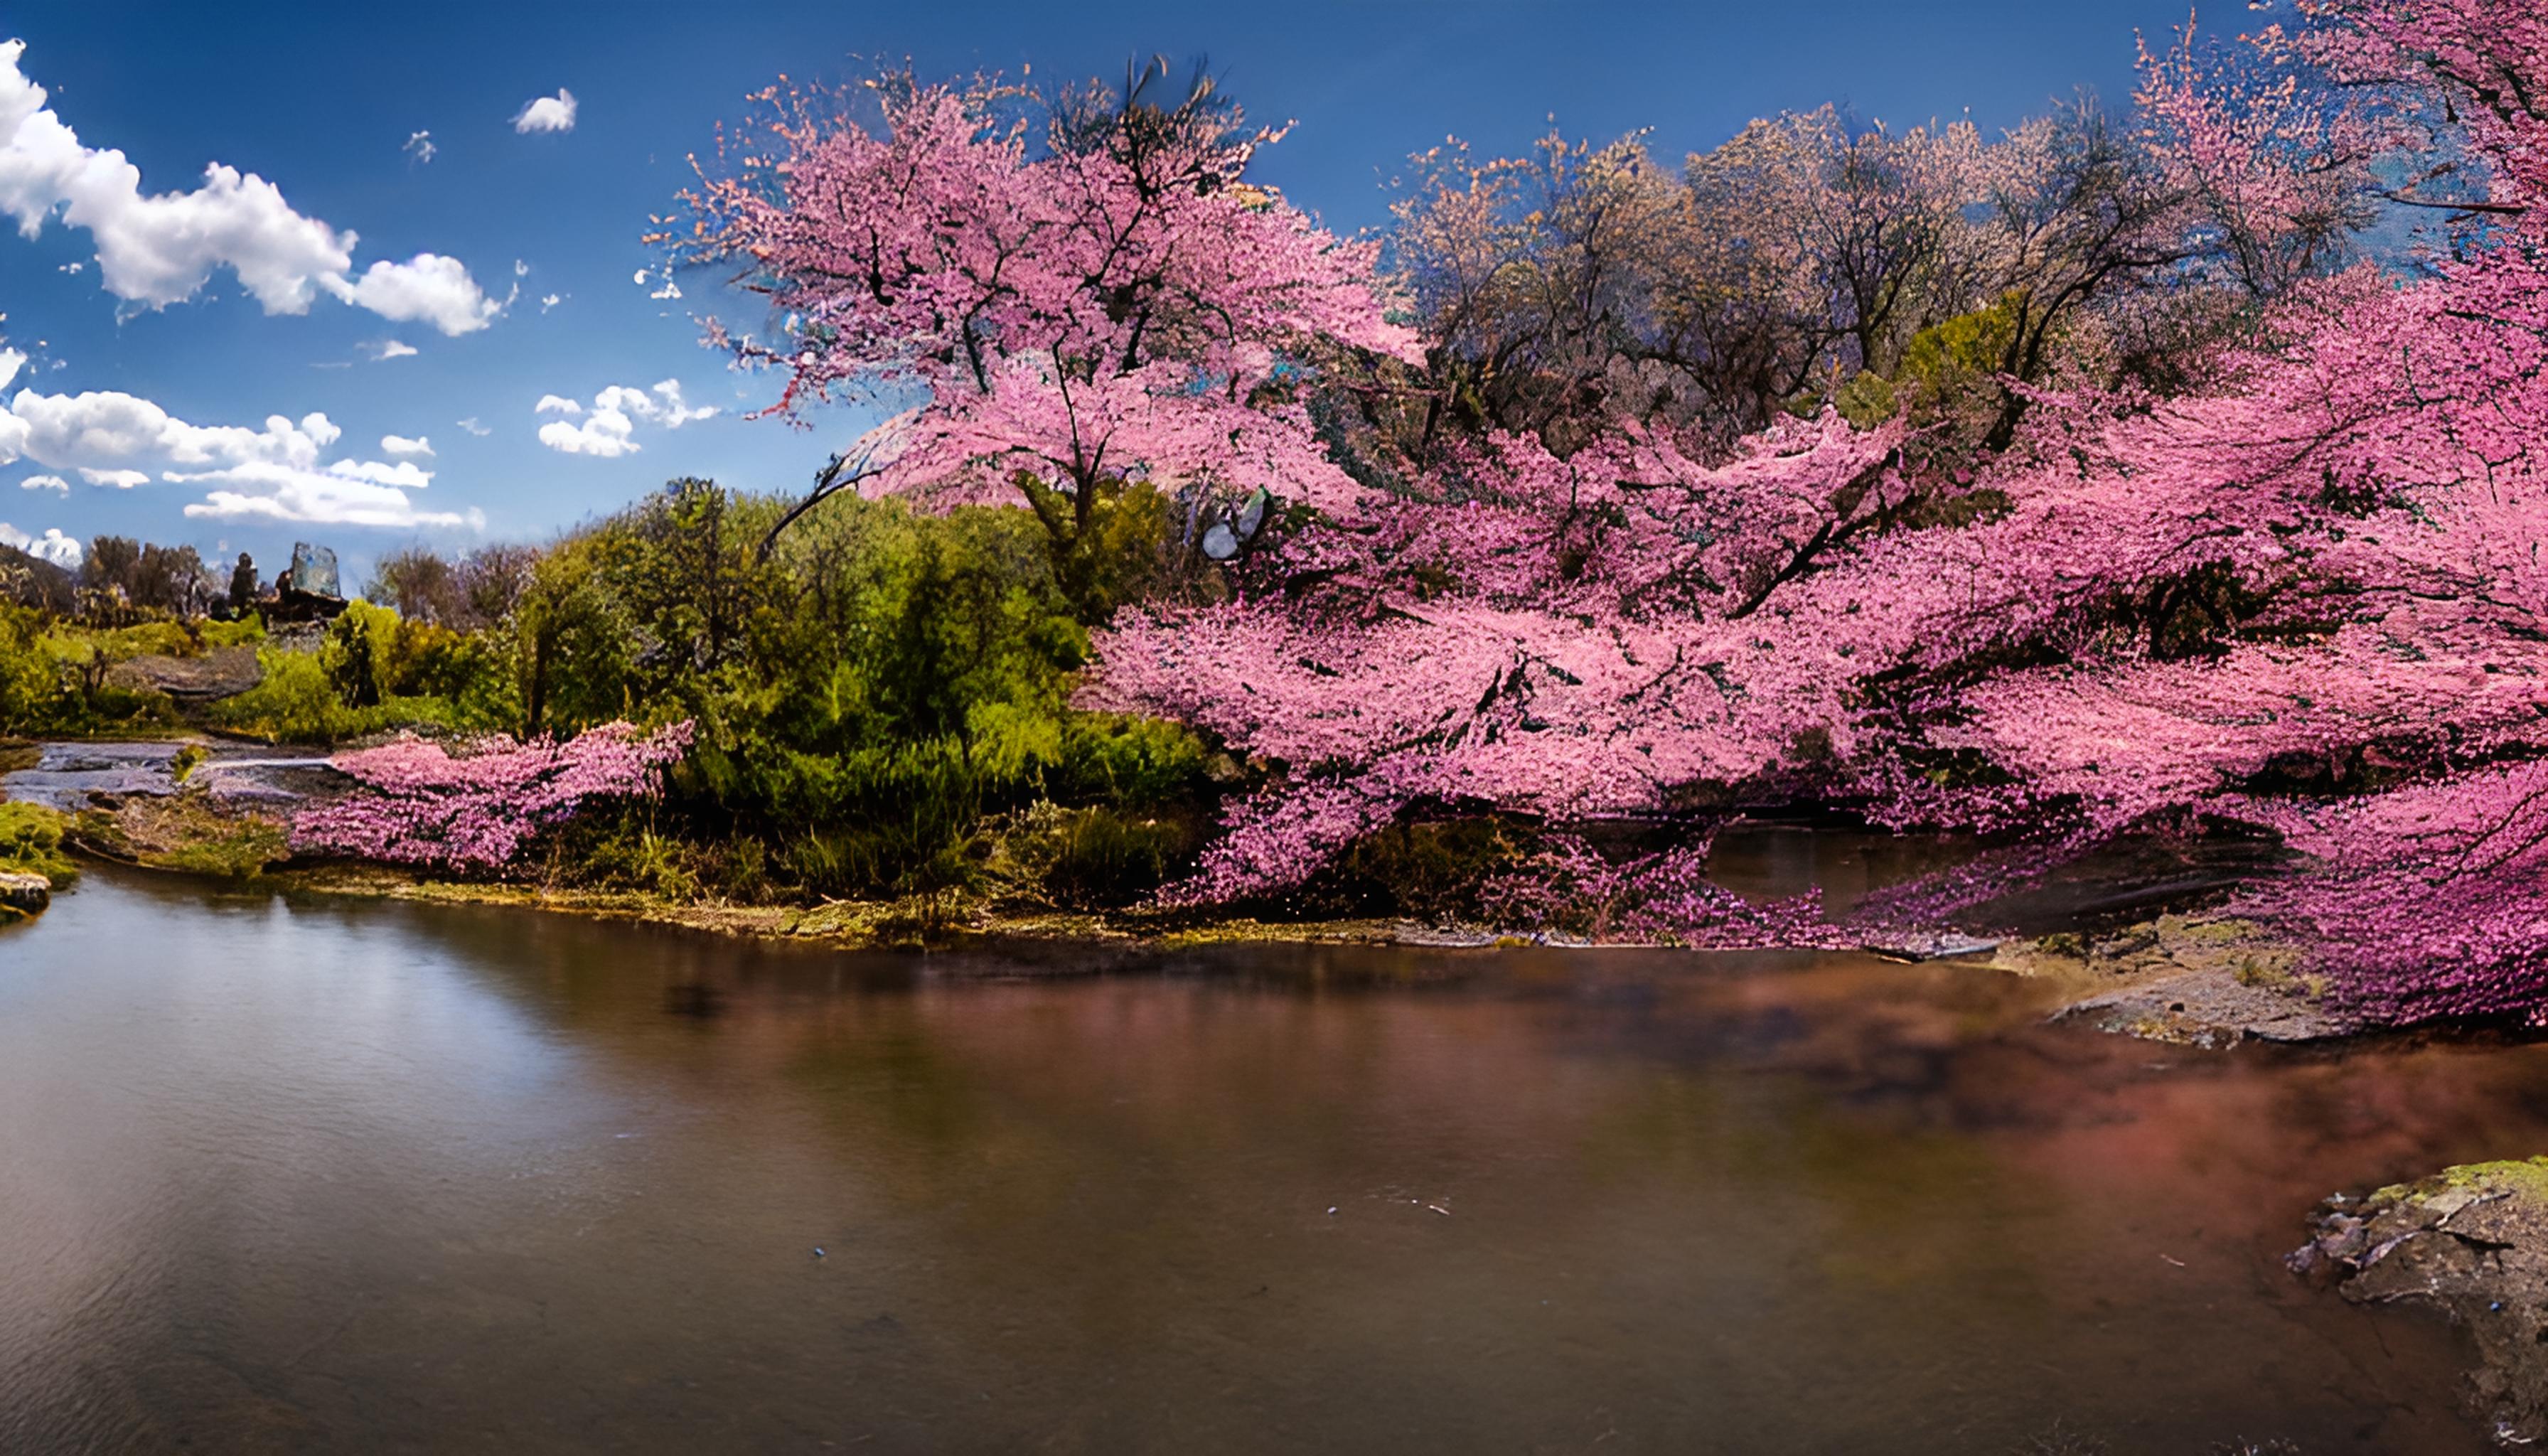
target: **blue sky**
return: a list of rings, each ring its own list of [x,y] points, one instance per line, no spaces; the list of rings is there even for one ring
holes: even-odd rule
[[[809,432],[746,415],[774,392],[696,344],[701,314],[753,315],[713,277],[682,277],[670,299],[639,236],[751,91],[778,77],[847,79],[869,57],[910,58],[925,74],[1031,66],[1041,79],[1119,74],[1134,53],[1207,58],[1258,121],[1297,120],[1292,136],[1262,156],[1260,175],[1342,230],[1383,222],[1388,179],[1407,155],[1456,134],[1487,152],[1520,151],[1554,117],[1570,133],[1604,137],[1644,126],[1667,157],[1716,143],[1752,117],[1835,100],[1896,125],[1968,111],[1987,130],[2009,125],[2082,86],[2128,99],[2136,30],[2157,36],[2186,16],[2179,0],[1633,5],[1410,0],[1266,6],[831,3],[343,5],[0,1],[0,33],[25,45],[0,70],[0,329],[16,365],[0,425],[0,539],[120,532],[278,563],[295,538],[333,544],[358,575],[379,552],[420,539],[457,550],[488,539],[543,537],[683,474],[757,490],[792,489],[864,423],[847,409]],[[263,180],[209,183],[213,163]]]

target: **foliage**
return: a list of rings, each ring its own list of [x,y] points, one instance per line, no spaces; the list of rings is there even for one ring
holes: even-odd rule
[[[112,735],[157,730],[174,721],[174,706],[162,694],[121,686],[107,679],[114,664],[159,650],[192,656],[204,642],[180,623],[162,620],[116,628],[83,627],[59,620],[42,609],[0,603],[0,732],[29,735]]]
[[[1116,805],[1140,819],[1191,801],[1203,781],[1204,746],[1178,726],[1071,708],[1067,700],[1089,650],[1046,534],[1028,510],[961,506],[942,516],[847,495],[825,502],[763,552],[782,504],[686,479],[517,563],[521,587],[497,618],[466,632],[358,601],[332,624],[317,654],[268,654],[266,682],[214,710],[218,720],[281,739],[333,743],[413,722],[541,741],[619,721],[695,724],[689,750],[641,823],[606,814],[551,839],[544,874],[596,887],[682,895],[897,895],[936,899],[1005,891],[992,825],[1032,810],[1065,816]],[[1156,881],[1139,864],[1181,859],[1190,836],[1180,828],[1156,850],[1103,846],[1095,828],[1072,854],[1046,858],[1079,899],[1112,882],[1128,898]],[[1083,585],[1134,592],[1154,549],[1144,526],[1088,553]],[[412,550],[397,566],[411,582],[447,581],[453,571]]]
[[[417,725],[462,726],[463,716],[446,697],[374,694],[371,702],[359,706],[348,702],[340,686],[352,679],[345,656],[262,648],[258,654],[262,677],[254,687],[214,704],[209,715],[216,725],[278,743],[331,745],[400,727]]]

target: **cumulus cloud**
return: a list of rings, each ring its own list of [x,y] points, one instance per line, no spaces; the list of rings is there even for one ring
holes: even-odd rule
[[[484,328],[503,308],[503,303],[487,297],[458,259],[420,252],[408,262],[376,261],[338,297],[395,321],[426,321],[449,336]]]
[[[570,91],[563,88],[553,97],[541,97],[526,103],[513,119],[514,130],[519,134],[572,132],[576,124],[578,103]]]
[[[20,489],[33,491],[47,490],[67,494],[69,488],[67,482],[59,476],[47,474],[36,474],[28,477],[20,482]]]
[[[5,522],[0,522],[0,545],[6,545],[68,570],[76,570],[84,559],[84,551],[78,539],[65,536],[58,528],[47,528],[42,536],[32,536]]]
[[[139,170],[120,150],[92,148],[46,105],[46,92],[19,69],[25,42],[0,42],[0,207],[31,239],[53,218],[90,234],[103,287],[127,303],[156,309],[197,297],[216,268],[228,267],[268,314],[304,314],[319,293],[402,321],[424,320],[450,334],[483,328],[501,307],[487,298],[457,260],[424,253],[404,263],[381,261],[355,276],[352,253],[358,235],[297,213],[271,182],[218,162],[206,166],[203,183],[191,192],[143,194]]]
[[[385,361],[399,358],[415,356],[419,350],[392,337],[371,348],[371,357],[376,361]]]
[[[395,456],[420,456],[431,457],[435,453],[430,446],[428,438],[421,436],[411,438],[389,434],[382,437],[381,446],[385,453]]]
[[[439,148],[431,141],[429,131],[419,130],[411,134],[402,150],[418,164],[429,164]]]
[[[476,416],[455,420],[456,425],[473,436],[483,437],[492,433],[492,427],[485,426]]]
[[[607,387],[595,395],[589,410],[577,401],[556,395],[543,395],[534,408],[534,414],[556,413],[566,416],[541,425],[537,436],[544,445],[561,452],[612,459],[641,449],[633,437],[639,422],[670,429],[719,412],[715,407],[685,407],[678,380],[665,380],[648,391],[626,386]]]
[[[343,433],[324,413],[268,416],[261,427],[197,425],[171,415],[150,400],[119,392],[48,395],[22,389],[0,414],[0,466],[26,459],[58,472],[74,472],[94,486],[133,489],[157,481],[207,488],[202,500],[184,507],[188,516],[400,527],[481,525],[480,512],[429,511],[416,500],[433,477],[412,460],[325,459]],[[24,359],[0,350],[0,384]],[[428,453],[421,438],[410,442]]]

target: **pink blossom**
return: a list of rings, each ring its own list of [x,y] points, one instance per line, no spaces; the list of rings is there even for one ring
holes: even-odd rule
[[[457,867],[493,867],[511,862],[531,835],[574,816],[590,799],[652,795],[666,766],[679,760],[690,741],[691,727],[685,722],[647,732],[625,723],[604,724],[566,741],[538,740],[524,745],[500,736],[480,741],[456,757],[440,744],[406,736],[382,747],[337,755],[331,764],[363,786],[354,793],[297,814],[290,834],[296,852]]]

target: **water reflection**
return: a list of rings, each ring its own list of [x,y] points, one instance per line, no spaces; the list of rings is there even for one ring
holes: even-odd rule
[[[2548,1144],[2538,1047],[2398,1048],[2354,1056],[2198,1055],[2038,1027],[2028,985],[1970,968],[1829,956],[1269,948],[1105,963],[1064,949],[964,963],[817,954],[507,911],[224,898],[102,873],[0,953],[0,1449],[174,1444],[240,1450],[347,1448],[1286,1450],[1358,1449],[1996,1452],[2060,1423],[2124,1450],[2197,1450],[2233,1434],[2289,1437],[2311,1452],[2480,1450],[2452,1410],[2455,1346],[2431,1320],[2351,1310],[2280,1273],[2308,1204],[2332,1189]]]

